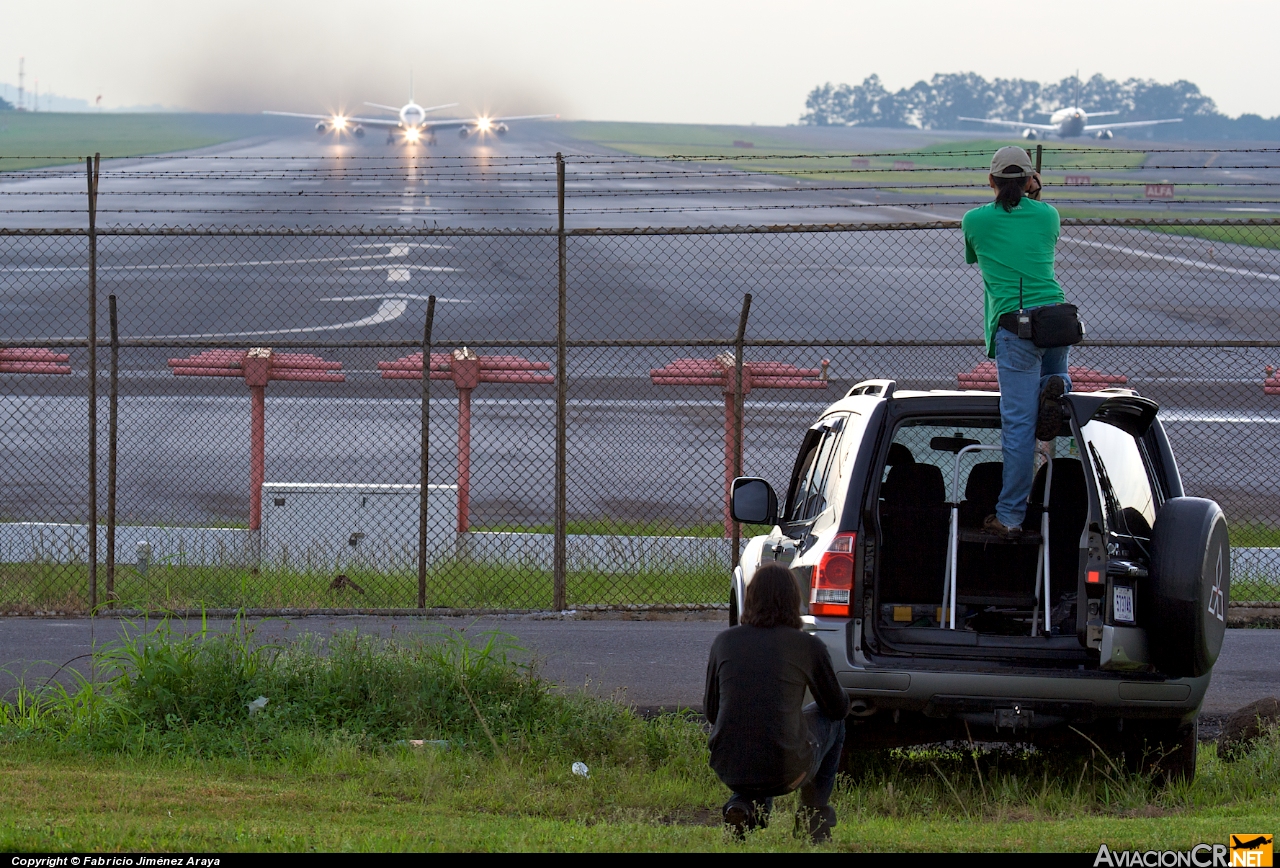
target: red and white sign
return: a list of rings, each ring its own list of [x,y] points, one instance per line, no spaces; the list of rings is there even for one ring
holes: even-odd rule
[[[893,163],[893,170],[909,170],[914,168],[914,162],[910,160],[895,160]]]
[[[1067,186],[1091,186],[1091,177],[1087,175],[1069,175],[1065,175],[1064,184]]]
[[[1145,187],[1145,197],[1149,199],[1171,199],[1175,197],[1175,188],[1173,184],[1147,184]]]

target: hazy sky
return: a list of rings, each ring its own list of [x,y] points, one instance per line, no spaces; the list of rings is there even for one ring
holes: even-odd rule
[[[855,83],[874,72],[893,90],[938,72],[974,71],[984,76],[1056,80],[1074,73],[1194,81],[1228,114],[1280,115],[1275,38],[1280,29],[1280,3],[1257,0],[1085,0],[1041,4],[986,0],[789,0],[652,0],[628,3],[572,0],[538,2],[441,0],[201,0],[119,0],[22,2],[6,0],[0,29],[0,80],[16,84],[18,56],[26,56],[28,89],[38,77],[41,91],[91,99],[100,92],[107,107],[156,103],[206,111],[325,110],[366,100],[399,104],[406,98],[411,67],[421,103],[462,101],[464,109],[507,113],[549,111],[577,118],[653,121],[783,124],[797,120],[809,89],[825,81]]]

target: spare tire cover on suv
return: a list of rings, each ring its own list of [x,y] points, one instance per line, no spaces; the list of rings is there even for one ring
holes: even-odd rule
[[[1198,677],[1210,671],[1218,656],[1223,642],[1230,581],[1230,550],[1225,516],[1213,500],[1178,496],[1167,501],[1158,512],[1152,536],[1151,569],[1146,596],[1151,616],[1144,618],[1153,662],[1158,670],[1171,677]]]

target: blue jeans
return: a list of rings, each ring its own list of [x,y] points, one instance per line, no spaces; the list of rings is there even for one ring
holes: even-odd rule
[[[800,788],[800,806],[816,808],[827,807],[833,789],[841,756],[845,733],[845,721],[828,719],[819,709],[816,703],[810,703],[802,709],[810,734],[810,741],[814,748],[812,765]],[[729,801],[755,802],[758,812],[768,815],[772,810],[773,797],[750,793],[740,793],[735,791]]]
[[[1021,527],[1024,518],[1033,481],[1035,453],[1035,431],[1038,419],[1040,394],[1049,377],[1062,376],[1068,391],[1071,385],[1067,371],[1069,347],[1044,349],[1004,328],[998,328],[996,335],[996,361],[1000,391],[1001,435],[1003,458],[1003,485],[996,509],[996,517],[1007,527]]]

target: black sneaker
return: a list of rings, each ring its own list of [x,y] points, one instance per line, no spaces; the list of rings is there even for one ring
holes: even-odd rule
[[[830,805],[819,808],[803,806],[796,811],[795,830],[797,836],[807,835],[810,841],[815,844],[827,843],[831,837],[831,829],[837,825],[836,813]]]
[[[1021,526],[1011,527],[1007,527],[999,520],[995,514],[990,514],[984,521],[982,528],[983,532],[997,536],[1003,539],[1010,540],[1017,539],[1022,536],[1022,530]]]
[[[754,807],[750,802],[735,799],[727,803],[724,807],[722,813],[724,823],[737,841],[745,839],[746,832],[753,830],[756,826],[756,819]]]
[[[1040,395],[1036,432],[1037,439],[1046,442],[1051,441],[1056,438],[1061,428],[1063,420],[1063,408],[1060,400],[1066,391],[1066,382],[1061,376],[1052,376],[1047,381]]]

